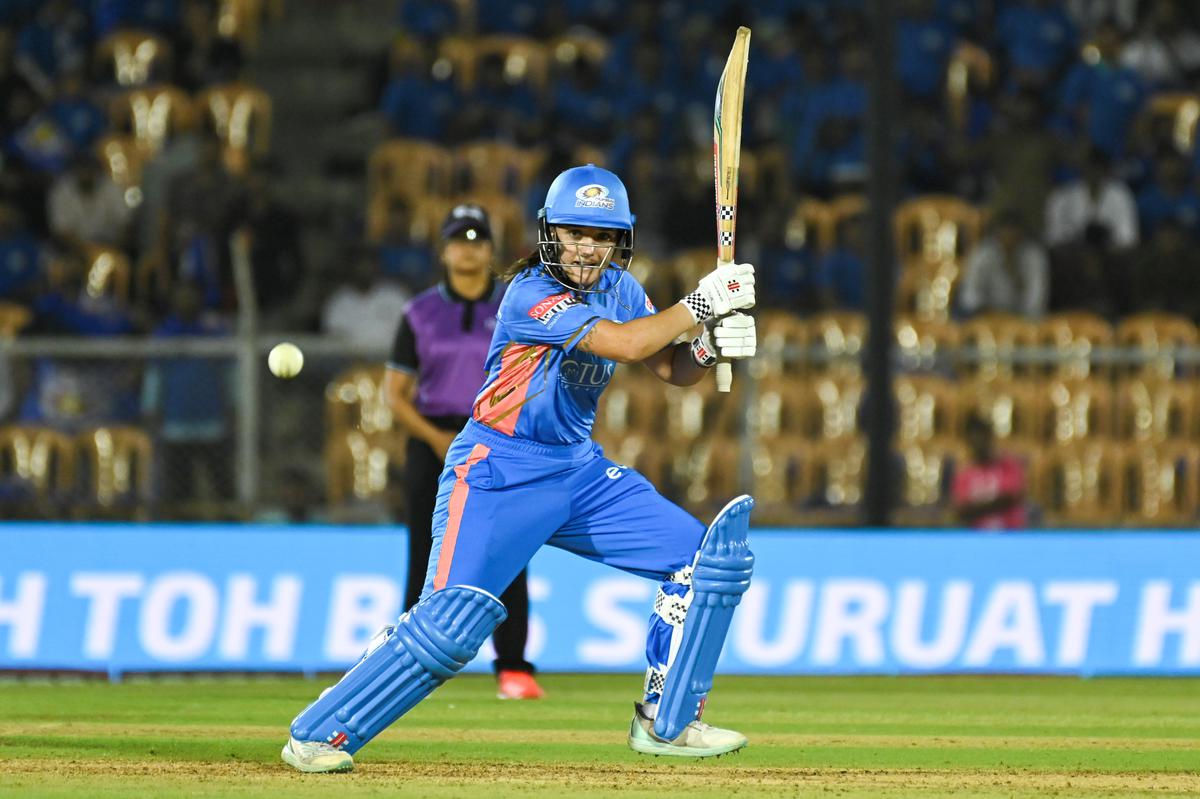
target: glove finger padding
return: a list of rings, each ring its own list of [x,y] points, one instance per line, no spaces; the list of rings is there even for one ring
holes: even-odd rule
[[[726,358],[745,358],[754,356],[756,352],[756,326],[754,318],[744,314],[735,313],[716,322],[712,329],[713,343],[720,356]]]

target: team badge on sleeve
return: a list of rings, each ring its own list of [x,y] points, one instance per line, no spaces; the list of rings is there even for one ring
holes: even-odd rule
[[[549,326],[558,315],[573,306],[582,304],[579,299],[569,293],[563,293],[543,299],[532,307],[528,313],[529,317],[535,319],[545,326]]]

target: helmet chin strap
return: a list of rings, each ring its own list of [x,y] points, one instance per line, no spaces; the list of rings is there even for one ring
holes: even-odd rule
[[[561,261],[564,243],[556,238],[544,215],[539,218],[538,254],[547,273],[563,287],[575,292],[587,294],[597,294],[610,292],[613,288],[596,288],[603,280],[603,271],[598,279],[588,287],[581,286],[569,279],[567,270],[581,266],[580,264],[566,264]],[[623,241],[607,245],[593,245],[594,248],[607,250],[599,265],[590,268],[615,271],[622,275],[627,271],[632,260],[633,248],[633,232],[624,232]],[[614,262],[613,257],[619,255],[626,259],[626,263]]]

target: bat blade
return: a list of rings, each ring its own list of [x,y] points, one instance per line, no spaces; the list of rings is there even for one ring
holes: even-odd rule
[[[729,263],[734,261],[743,100],[751,30],[743,25],[738,30],[717,88],[713,124],[713,146],[718,262]],[[722,360],[716,366],[715,375],[718,391],[728,392],[732,384],[732,368],[728,360]]]
[[[751,30],[745,26],[739,27],[717,89],[713,123],[714,171],[718,257],[721,262],[732,262],[734,257],[743,100]]]

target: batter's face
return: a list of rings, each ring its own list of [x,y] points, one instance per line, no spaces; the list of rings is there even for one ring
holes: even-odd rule
[[[468,240],[461,237],[457,237],[444,242],[442,253],[442,259],[444,264],[449,271],[462,274],[476,274],[487,270],[491,265],[493,258],[493,246],[491,241],[487,239]]]
[[[603,272],[603,267],[609,263],[620,236],[620,231],[615,229],[573,225],[557,225],[552,227],[555,238],[561,243],[560,252],[560,263],[564,265],[564,271],[567,279],[582,288],[590,287],[598,281]]]

